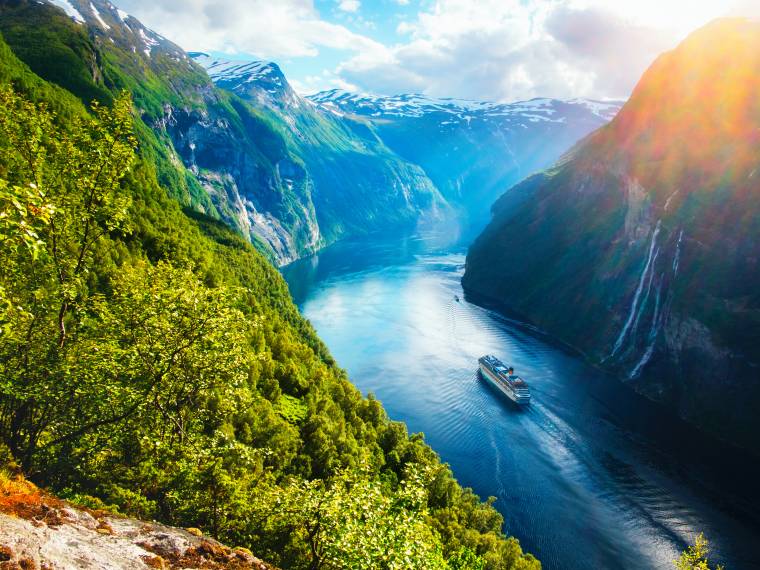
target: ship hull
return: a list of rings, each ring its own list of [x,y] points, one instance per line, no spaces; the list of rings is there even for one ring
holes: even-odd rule
[[[482,364],[479,367],[480,376],[496,389],[503,394],[513,402],[519,406],[527,406],[530,402],[530,397],[519,397],[510,389],[497,379],[492,371]]]

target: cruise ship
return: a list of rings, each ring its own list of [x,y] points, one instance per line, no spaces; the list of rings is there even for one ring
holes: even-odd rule
[[[499,359],[492,355],[485,355],[479,359],[479,370],[482,377],[503,393],[515,403],[522,406],[530,403],[531,397],[529,388],[526,382],[514,374],[514,369],[502,363]]]

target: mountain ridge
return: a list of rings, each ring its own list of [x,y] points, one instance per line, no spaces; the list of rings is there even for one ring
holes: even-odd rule
[[[673,408],[674,413],[757,452],[752,411],[760,400],[756,369],[760,366],[760,303],[755,290],[760,279],[756,246],[760,228],[758,185],[752,180],[760,163],[758,152],[760,73],[760,26],[745,19],[718,20],[691,34],[677,48],[659,57],[642,77],[628,102],[612,122],[590,135],[553,168],[532,177],[505,193],[493,206],[494,220],[470,249],[463,283],[467,292],[494,300],[577,348],[598,364],[615,372],[636,390]],[[717,387],[722,398],[710,396]]]
[[[466,226],[478,231],[485,226],[490,216],[490,206],[506,189],[533,173],[548,167],[580,140],[607,122],[619,110],[620,102],[598,102],[574,99],[567,101],[544,98],[514,103],[500,103],[431,98],[423,95],[371,96],[332,90],[307,97],[323,108],[340,116],[357,117],[368,122],[390,148],[406,159],[421,166],[449,203],[456,206]]]
[[[277,107],[277,97],[262,99],[214,86],[206,71],[177,46],[105,0],[65,2],[70,15],[52,3],[10,1],[3,4],[5,22],[0,23],[9,43],[36,72],[76,93],[87,102],[96,99],[108,101],[119,88],[131,91],[145,123],[153,132],[149,146],[163,157],[162,172],[185,186],[184,195],[177,196],[188,206],[230,224],[280,264],[312,252],[344,236],[376,231],[384,227],[410,226],[448,209],[420,168],[396,156],[363,132],[310,114],[301,125],[297,113],[308,109]],[[46,34],[58,34],[63,40],[61,50],[81,72],[56,67],[56,58],[34,45]],[[325,172],[326,164],[311,147],[318,146],[341,164],[331,172]],[[17,22],[36,20],[39,26],[29,31]],[[283,90],[296,97],[283,77]]]
[[[278,65],[271,62],[225,62],[194,51],[194,58],[108,1],[56,0],[54,4],[95,43],[87,55],[91,76],[71,85],[63,72],[49,78],[89,99],[108,96],[104,83],[133,90],[145,122],[154,131],[172,177],[186,179],[183,200],[192,208],[230,224],[282,265],[343,238],[383,230],[388,227],[408,228],[442,219],[466,218],[466,224],[479,228],[487,215],[487,207],[504,189],[534,171],[548,166],[575,142],[609,119],[617,104],[560,102],[505,105],[467,102],[467,108],[481,107],[489,113],[469,111],[453,99],[436,101],[432,107],[448,110],[449,121],[438,118],[438,113],[377,117],[339,110],[334,105],[301,96],[293,90]],[[104,62],[116,69],[115,83],[102,68]],[[512,158],[509,168],[496,167],[504,154]],[[47,64],[32,65],[40,73]]]

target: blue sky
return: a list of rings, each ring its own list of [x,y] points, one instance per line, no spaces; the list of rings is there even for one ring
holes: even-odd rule
[[[658,54],[675,46],[689,32],[716,17],[727,15],[760,16],[760,0],[262,0],[115,0],[118,5],[187,50],[204,51],[233,59],[265,59],[277,62],[296,89],[305,94],[335,87],[379,94],[415,92],[433,96],[502,101],[524,100],[537,96],[611,98],[626,98],[642,73]]]

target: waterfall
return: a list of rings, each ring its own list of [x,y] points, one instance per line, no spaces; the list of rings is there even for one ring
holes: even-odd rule
[[[680,258],[680,248],[682,240],[683,234],[683,230],[680,231],[673,262],[672,267],[674,275],[677,274]]]
[[[633,369],[628,378],[633,379],[638,377],[643,366],[647,364],[652,357],[660,324],[660,313],[659,315],[661,292],[664,275],[661,275],[657,287],[655,305],[652,321],[648,337],[648,345],[642,357]]]
[[[649,274],[646,292],[638,310],[629,335],[633,339],[637,330],[640,319],[645,310],[649,298],[654,277],[654,269]],[[652,261],[652,266],[656,266],[656,262],[660,250],[659,246],[655,251]]]
[[[652,236],[647,259],[641,275],[637,289],[635,293],[628,318],[610,354],[607,358],[613,357],[621,347],[624,340],[636,314],[639,299],[643,289],[644,283],[652,263],[657,237],[659,233],[662,220],[658,220]]]

